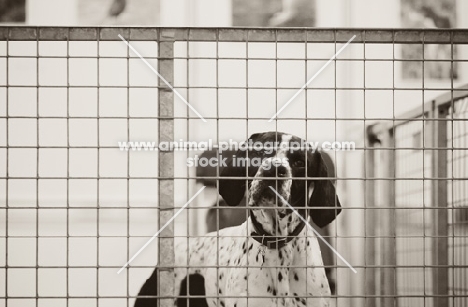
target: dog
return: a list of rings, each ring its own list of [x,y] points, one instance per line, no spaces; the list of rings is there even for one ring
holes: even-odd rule
[[[229,206],[237,206],[247,193],[247,208],[250,213],[248,220],[239,226],[231,227],[210,233],[203,237],[191,237],[175,244],[175,290],[178,295],[174,302],[177,307],[222,307],[309,306],[329,306],[330,289],[323,264],[317,237],[302,220],[311,219],[319,228],[331,223],[341,211],[341,206],[333,184],[327,177],[328,173],[320,152],[302,147],[293,151],[291,144],[304,144],[300,138],[281,132],[266,132],[252,135],[246,143],[264,145],[259,149],[239,150],[222,171],[219,183],[219,192]],[[157,295],[157,268],[139,291],[135,307],[156,306],[157,298],[151,296]],[[275,143],[274,150],[265,150],[267,144]],[[244,160],[248,166],[235,162]],[[290,209],[289,204],[296,210]]]

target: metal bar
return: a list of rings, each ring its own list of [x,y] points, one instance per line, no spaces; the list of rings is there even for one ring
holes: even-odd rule
[[[9,162],[10,150],[7,148],[6,151],[5,163],[6,168],[5,173],[6,178],[5,183],[5,247],[5,278],[4,289],[5,297],[8,293],[8,289],[9,269],[9,224],[8,220],[9,210]],[[6,90],[6,103],[5,110],[7,115],[9,114],[9,63],[8,57],[9,53],[9,41],[7,38],[6,43],[6,51],[7,59],[5,64],[6,66],[5,76]],[[6,146],[8,146],[10,142],[9,133],[9,119],[7,116],[6,120],[6,127],[5,142]],[[5,300],[5,306],[8,307],[8,300]]]
[[[375,298],[385,298],[392,299],[401,297],[406,298],[422,298],[427,297],[429,298],[438,297],[434,295],[414,295],[394,296],[376,295],[370,297]],[[360,298],[367,298],[363,295],[347,294],[341,294],[339,295],[334,295],[322,296],[322,298],[335,298],[333,299],[341,298],[339,299],[348,298],[353,300]],[[95,296],[84,295],[82,296],[73,295],[68,298],[81,300],[89,298],[90,299],[94,299],[97,297]],[[122,296],[114,295],[102,295],[98,297],[101,299],[122,299]],[[42,299],[60,299],[63,297],[59,296],[45,295],[40,297]],[[271,296],[267,295],[253,295],[248,298],[264,298],[271,299]],[[176,297],[168,296],[155,296],[159,298],[166,300],[172,300]],[[20,299],[31,299],[31,296],[14,296],[15,300]],[[218,295],[207,295],[202,298],[211,298],[216,299]],[[238,298],[239,296],[230,295],[226,295],[222,298]],[[304,295],[303,298],[309,298],[316,299],[316,296],[308,295]],[[466,295],[455,295],[452,297],[459,298],[466,298]],[[181,295],[176,298],[187,298],[192,297],[188,295]],[[290,297],[282,295],[277,295],[277,298]],[[136,298],[136,295],[133,295],[128,298]],[[140,297],[156,297],[154,296],[137,296]],[[5,297],[0,297],[0,299],[3,298]]]
[[[100,165],[101,161],[100,156],[102,152],[100,146],[100,132],[99,102],[100,75],[100,40],[98,35],[96,47],[97,61],[96,73],[97,71],[97,86],[96,91],[97,99],[96,108],[97,120],[96,135],[97,153],[96,160],[97,158],[96,169],[97,178],[96,183],[96,195],[97,199],[96,206],[96,238],[97,236],[96,245],[96,260],[99,259],[99,255],[100,247],[99,249],[100,239],[100,233],[99,228],[101,210],[100,209],[99,195],[100,173]],[[98,260],[97,264],[96,273],[96,305],[99,305],[99,292],[100,264]],[[128,221],[127,223],[127,230],[128,228]]]
[[[174,214],[174,153],[159,151],[159,200],[158,205],[160,209],[159,214],[159,225],[163,225],[167,223]],[[169,269],[160,269],[158,281],[159,285],[158,294],[161,296],[174,296],[174,232],[173,223],[162,231],[159,240],[158,265],[173,267]],[[174,95],[171,89],[159,80],[159,85],[164,87],[159,89],[159,123],[159,141],[170,141],[174,139]],[[174,62],[172,59],[174,52],[174,31],[167,29],[161,31],[158,46],[158,55],[167,59],[158,59],[158,69],[160,74],[172,85],[174,80]],[[173,299],[161,299],[159,303],[160,307],[173,306]]]
[[[447,87],[416,88],[406,87],[396,87],[392,88],[378,87],[312,87],[309,89],[318,90],[343,90],[350,91],[352,90],[357,91],[357,90],[361,91],[365,89],[367,90],[380,91],[388,91],[389,89],[393,89],[401,91],[413,91],[417,90],[430,91],[442,91],[453,90]],[[277,88],[273,87],[250,86],[248,89],[262,89],[275,90],[273,89],[298,90],[294,87],[286,87],[278,86]],[[219,89],[247,89],[247,87],[237,86],[220,86]],[[127,88],[127,86],[121,85],[113,85],[111,86],[103,85],[99,88],[110,88],[114,89],[123,88]],[[211,86],[191,86],[190,89],[214,89],[217,87]],[[40,88],[64,88],[67,86],[59,85],[41,85]],[[9,86],[12,88],[33,88],[39,86],[21,85],[15,85],[17,84]],[[70,88],[93,88],[98,86],[80,85],[71,85]],[[153,86],[132,85],[132,88],[159,88],[161,87]],[[175,87],[175,89],[183,89],[189,87],[180,86]],[[454,93],[459,91],[463,92],[464,90],[453,89]],[[353,118],[353,120],[358,120],[361,118]],[[462,94],[462,96],[468,96],[463,94]],[[1,88],[6,86],[2,85]]]
[[[448,202],[447,186],[448,180],[440,180],[432,181],[433,201],[432,206],[437,206],[439,209],[432,212],[434,220],[434,235],[438,236],[433,241],[433,260],[436,267],[432,270],[433,278],[433,290],[435,295],[448,295],[448,285],[449,281],[448,270],[444,267],[438,267],[448,265],[448,212],[447,208]],[[447,121],[432,122],[432,129],[434,144],[439,148],[447,148]],[[447,150],[432,151],[432,159],[434,175],[447,177]],[[440,108],[434,101],[433,112],[433,117],[440,118],[446,118],[448,114],[448,107]],[[434,297],[434,306],[444,307],[449,306],[449,302],[448,297]]]
[[[425,176],[425,160],[424,156],[426,152],[426,126],[427,126],[425,121],[423,121],[422,124],[423,125],[422,130],[422,136],[423,158],[422,163],[423,165],[422,170],[424,178]],[[424,256],[423,264],[426,264],[426,237],[427,235],[425,226],[426,222],[426,216],[425,218],[426,210],[425,205],[422,210],[423,210],[423,258]],[[422,56],[423,60],[422,71],[422,87],[426,86],[425,85],[425,61],[424,63],[425,55],[425,38],[424,36],[422,47]],[[426,293],[426,270],[424,270],[423,275],[423,285],[424,293]],[[425,92],[423,91],[421,99],[421,104],[422,110],[424,110],[425,100]],[[424,206],[425,204],[425,194],[423,191],[422,196],[422,200]],[[426,182],[423,178],[423,190]],[[425,120],[426,115],[422,115],[421,118]],[[423,302],[426,306],[426,296]]]
[[[126,140],[130,142],[130,45],[126,45],[126,53],[127,57],[126,64],[127,74],[126,87],[127,85],[126,93],[126,97],[127,101],[126,110],[127,117],[126,122]],[[126,156],[127,171],[126,190],[127,191],[126,196],[127,215],[127,219],[129,219],[130,215],[130,155],[129,151]],[[126,256],[127,261],[131,260],[132,255],[130,253],[130,225],[129,220],[127,220],[127,233],[128,236],[126,240],[127,247]],[[130,278],[129,265],[126,271],[127,283],[126,292],[127,296],[130,296]],[[129,307],[130,300],[127,300],[127,307]]]
[[[365,231],[365,236],[366,240],[365,249],[366,260],[365,265],[367,269],[365,272],[365,284],[366,306],[376,306],[377,304],[376,299],[367,296],[377,294],[376,287],[376,271],[369,266],[377,264],[375,257],[376,253],[376,246],[374,236],[376,235],[375,226],[375,214],[372,209],[369,213],[368,208],[373,206],[376,202],[376,197],[375,193],[376,185],[375,181],[366,180],[365,183]],[[365,178],[376,178],[375,169],[375,160],[376,151],[365,151]],[[367,126],[366,147],[374,147],[378,139],[372,132],[371,126]]]
[[[453,89],[446,93],[442,94],[433,100],[427,102],[420,108],[413,109],[409,111],[404,113],[399,116],[395,125],[400,125],[404,124],[411,119],[422,116],[433,110],[434,106],[442,108],[443,107],[449,107],[453,101],[461,99],[468,97],[468,84],[467,84],[460,87]],[[434,119],[427,119],[425,118],[421,120],[425,121],[432,120],[437,122],[446,121],[453,121],[454,119],[438,117]],[[376,128],[387,129],[391,127],[391,125],[387,124],[387,127],[379,127],[378,125],[374,126]],[[423,92],[426,90],[423,86]]]
[[[466,121],[466,119],[460,118],[455,118],[452,120],[449,118],[438,119],[424,118],[399,118],[394,120],[397,126],[409,122],[415,122],[420,121],[429,122],[433,121],[462,122]],[[67,117],[55,116],[34,116],[0,116],[0,119],[38,119],[36,118],[45,119],[62,119]],[[332,120],[343,121],[360,121],[360,119],[339,117],[334,118],[326,117],[321,118],[314,118],[313,121],[328,121]],[[31,145],[16,145],[8,146],[2,145],[0,148],[37,148],[37,146]],[[393,119],[385,118],[367,117],[366,121],[377,121],[384,122],[393,121]],[[283,117],[278,121],[295,120],[311,120],[306,117],[302,118],[298,117]],[[102,116],[101,119],[130,119],[130,116]],[[98,148],[98,146],[87,145],[71,145],[70,148]],[[69,116],[73,119],[96,119],[96,117],[90,116]],[[197,119],[197,117],[191,116],[174,116],[173,119]],[[137,119],[159,119],[165,117],[151,116],[142,116]],[[67,146],[62,145],[52,146],[54,145],[48,146],[45,145],[40,148],[67,148]],[[101,145],[99,148],[113,148],[120,149],[118,145],[114,146],[110,145]],[[268,117],[249,117],[249,120],[263,120],[268,119]],[[229,120],[240,120],[236,117],[221,117],[218,119]],[[355,149],[360,149],[373,150],[372,147],[360,147],[356,146]],[[177,147],[177,150],[189,150],[189,146],[183,147]],[[398,149],[410,149],[414,150],[414,147],[398,147]],[[211,119],[215,120],[219,117],[210,117],[208,116],[204,119]],[[160,148],[155,145],[152,150],[158,150]],[[457,147],[457,149],[467,149],[468,147]],[[218,148],[218,144],[213,144],[213,148]],[[169,150],[163,149],[166,151],[171,151]],[[437,149],[437,147],[432,149]]]
[[[39,256],[39,217],[40,213],[39,206],[39,179],[35,180],[36,189],[35,202],[36,206],[35,213],[36,232],[35,253],[35,283],[36,305],[39,305]],[[39,168],[40,166],[40,161],[39,134],[39,119],[36,119],[36,143],[38,147],[36,151],[36,172],[38,179],[40,176]],[[37,97],[39,97],[39,78],[40,80],[39,71],[40,71],[39,64],[39,39],[36,42],[36,82],[37,86],[36,93]],[[36,101],[36,113],[39,118],[39,100],[39,98]]]
[[[66,242],[67,249],[66,264],[67,268],[66,269],[66,306],[69,307],[70,293],[70,284],[69,280],[70,272],[69,268],[70,262],[69,249],[70,251],[70,179],[69,181],[70,175],[70,118],[70,87],[69,89],[70,81],[70,43],[67,39],[67,85],[66,112],[67,116],[66,120],[67,148],[67,157],[66,190],[66,208],[67,214],[66,227],[67,225]]]
[[[446,59],[415,59],[397,58],[393,59],[383,58],[369,58],[364,61],[371,62],[424,62],[443,63],[445,62],[450,63],[454,60]],[[294,61],[303,60],[320,62],[329,60],[329,58],[321,57],[294,57],[290,58],[286,57],[279,57],[278,60],[285,61]],[[201,59],[213,59],[212,57],[206,56],[193,56],[189,57],[185,56],[175,56],[171,59],[178,60],[183,60],[190,59],[194,60]],[[361,62],[364,60],[360,58],[340,58],[335,60],[338,62]],[[127,59],[127,56],[112,56],[104,55],[98,57],[101,59]],[[249,57],[250,60],[267,61],[271,61],[273,58],[264,57],[260,57]],[[48,59],[46,58],[59,59],[66,59],[66,56],[61,56],[41,55],[41,58]],[[77,55],[72,57],[75,59],[95,59],[95,56],[83,55],[81,56]],[[36,58],[36,56],[28,55],[12,55],[8,58]],[[228,60],[239,60],[246,59],[246,57],[219,57],[219,59]],[[161,58],[157,56],[145,56],[145,60]],[[468,62],[468,59],[457,59],[456,62]],[[136,58],[133,54],[128,56],[132,58]],[[5,58],[4,54],[1,58]],[[431,87],[427,89],[435,89]],[[371,89],[370,87],[365,89]],[[293,89],[298,89],[294,87]]]
[[[447,191],[447,196],[450,193],[452,197],[452,201],[449,205],[449,199],[447,198],[447,208],[449,207],[453,208],[455,201],[453,201],[454,197],[454,179],[453,181],[454,173],[454,153],[452,148],[451,152],[447,152],[447,164],[449,164],[449,159],[451,159],[451,167],[450,172],[452,176],[452,180],[447,182],[447,186],[450,186],[450,191]],[[455,235],[454,237],[455,231],[453,227],[451,230],[447,229],[448,235],[452,235],[451,242],[447,236],[448,245],[447,254],[447,259],[451,264],[455,264]],[[454,123],[452,120],[450,124],[447,128],[450,128],[450,133],[447,132],[447,141],[446,146],[453,148],[454,138]],[[453,88],[454,76],[454,64],[453,60],[454,56],[454,48],[452,40],[450,44],[451,50],[451,88]],[[452,276],[452,280],[448,280],[448,294],[454,294],[453,290],[455,282],[455,274],[454,269],[448,269]],[[453,91],[451,91],[450,96],[450,117],[453,121],[455,110],[453,95]],[[451,214],[450,219],[454,222],[454,210],[449,211]],[[453,296],[452,299],[451,305],[455,307],[455,299]],[[450,243],[452,248],[452,256],[450,260]],[[450,171],[447,167],[447,173]]]
[[[190,96],[190,71],[191,73],[190,64],[191,57],[190,46],[190,42],[189,39],[186,43],[186,86],[187,88],[186,93],[187,101],[190,101],[191,97]],[[185,243],[187,247],[190,246],[190,232],[192,231],[190,223],[189,224],[190,216],[189,211],[187,211],[186,219],[187,223],[186,232],[186,238]],[[185,111],[187,115],[186,126],[187,139],[190,139],[190,132],[189,134],[190,126],[190,122],[189,115],[190,113],[188,105],[186,105]],[[186,250],[186,261],[187,267],[185,272],[188,277],[190,268],[189,264],[190,262],[190,256],[189,258],[190,252],[188,248]],[[187,288],[190,289],[190,279],[187,279]],[[191,180],[187,179],[187,191],[189,186],[188,184]],[[198,234],[197,230],[193,229],[197,235]],[[186,174],[191,174],[188,170]],[[189,195],[187,193],[187,199],[189,199]],[[187,294],[190,295],[190,293]]]
[[[395,223],[395,219],[394,210],[390,209],[388,214],[382,219],[380,228],[382,233],[389,237],[388,241],[382,239],[380,249],[382,253],[380,261],[381,264],[396,267],[396,248],[395,241],[390,239],[395,237],[395,233],[394,229]],[[380,303],[381,306],[394,306],[394,300],[387,297],[395,297],[396,294],[395,289],[396,274],[394,269],[387,269],[381,271],[380,278],[380,286],[381,292],[380,294],[386,296],[381,298]],[[395,177],[395,149],[391,150],[383,150],[381,154],[382,159],[385,163],[383,171],[386,176]],[[395,206],[395,181],[386,181],[382,183],[382,196],[387,202],[387,207],[394,208]],[[388,147],[395,146],[394,129],[388,129],[386,133],[380,138],[382,145]]]
[[[391,268],[391,269],[398,268],[439,268],[443,267],[447,269],[452,268],[459,269],[468,268],[468,265],[447,265],[445,266],[431,265],[372,265],[368,266],[364,265],[354,265],[353,268],[386,268],[384,269]],[[39,268],[73,268],[80,269],[89,268],[96,269],[96,265],[72,265],[68,266],[64,265],[48,265],[46,266],[39,266]],[[276,268],[276,266],[268,265],[248,265],[250,266],[244,265],[236,265],[236,268],[262,268]],[[326,265],[318,266],[316,267],[331,268],[350,268],[346,265],[332,264],[334,265]],[[178,265],[176,266],[161,266],[159,267],[169,269],[176,268],[193,268],[189,265]],[[118,269],[122,266],[113,265],[100,265],[99,268],[103,268]],[[32,268],[36,268],[36,265],[25,266],[15,265],[14,268],[17,269]],[[290,268],[306,268],[310,266],[304,265],[291,265]],[[206,265],[204,266],[197,266],[197,268],[216,268],[216,265]],[[154,268],[154,266],[146,265],[139,265],[138,268]],[[79,238],[82,236],[73,236],[73,238]],[[197,236],[192,236],[189,238],[197,238]],[[444,295],[432,295],[437,296],[444,297]],[[15,238],[18,236],[11,236],[11,238]],[[402,296],[400,295],[395,295],[395,297]],[[184,235],[180,237],[186,238]],[[239,238],[238,236],[231,238]],[[451,296],[450,294],[445,296]],[[240,238],[245,238],[244,236]],[[326,237],[330,238],[331,236]],[[232,237],[225,237],[230,238]]]
[[[219,124],[219,100],[220,102],[219,88],[219,31],[217,32],[216,53],[216,118],[216,141],[219,142],[220,140],[219,133],[220,129]],[[219,227],[219,223],[220,217],[218,207],[219,207],[220,195],[216,192],[216,203],[215,207],[216,223],[216,251],[220,251],[220,244]],[[216,276],[220,276],[220,271],[219,252],[216,252]],[[220,172],[219,163],[216,166],[216,176],[220,177]],[[220,296],[218,292],[218,296],[216,299],[216,305],[220,306]],[[216,286],[218,289],[221,287],[219,279],[216,279]],[[215,186],[219,191],[219,181],[216,180]],[[249,286],[248,282],[246,290],[249,294]],[[248,279],[249,273],[247,268],[246,273]],[[219,156],[219,152],[217,150],[217,156]],[[247,257],[247,266],[249,265]]]
[[[374,242],[369,243],[368,232],[367,228],[370,217],[366,208],[364,211],[364,263],[366,267],[369,262],[369,258],[374,257],[375,251]],[[375,281],[373,277],[374,270],[364,269],[364,286],[365,284],[364,294],[366,295],[370,293],[375,294]],[[373,175],[369,176],[369,174],[373,174],[374,169],[373,156],[374,151],[368,151],[364,150],[364,177],[374,177]],[[368,185],[374,183],[364,180],[364,207],[368,207],[374,200],[374,194],[368,190],[373,187]],[[366,127],[366,92],[364,89],[363,96],[363,101],[364,127]],[[364,128],[363,133],[365,143],[365,147],[370,147],[371,142],[367,134],[369,129]],[[366,67],[366,42],[363,43],[363,62],[364,68]],[[369,306],[369,301],[373,307],[376,303],[369,299],[364,299],[364,307]],[[363,84],[366,85],[366,70],[364,69],[363,74]],[[364,36],[366,39],[366,34],[364,31]],[[372,163],[368,162],[372,159]],[[373,258],[371,262],[372,264],[374,259]]]
[[[119,33],[127,39],[145,41],[156,41],[162,38],[159,32],[173,32],[174,41],[210,41],[231,42],[246,42],[248,37],[250,42],[300,42],[325,43],[345,43],[351,36],[356,35],[355,43],[387,43],[420,44],[424,35],[426,43],[449,43],[452,34],[454,44],[468,44],[468,29],[416,29],[408,28],[404,29],[378,28],[369,29],[365,28],[296,28],[292,29],[282,28],[257,28],[253,27],[225,28],[183,28],[155,27],[124,27],[119,26],[113,27],[42,27],[20,26],[14,26],[0,26],[0,41],[9,39],[11,41],[20,40],[63,41],[67,40],[76,41],[97,40],[98,36],[103,41],[117,41]],[[219,37],[215,34],[219,30]]]
[[[62,176],[51,176],[46,178],[49,180],[54,179],[65,179],[69,178],[74,179],[120,179],[129,179],[129,177],[123,176],[99,176],[101,177],[93,176],[74,176],[70,177]],[[348,177],[344,178],[340,177],[311,177],[307,178],[301,177],[303,178],[296,178],[293,180],[337,180],[341,181],[352,180],[358,180],[362,181],[364,179],[361,177]],[[407,177],[403,178],[393,177],[380,177],[376,178],[368,178],[365,180],[393,181],[399,180],[404,181],[418,180],[422,180],[422,177]],[[132,176],[131,179],[165,179],[169,178],[168,176]],[[35,176],[17,176],[5,177],[1,176],[0,179],[11,179],[9,178],[18,179],[38,179],[41,177]],[[450,177],[433,177],[429,178],[425,178],[424,180],[436,181],[439,180],[448,180],[453,179]],[[199,177],[193,176],[175,176],[170,179],[199,179]],[[205,176],[202,178],[209,180],[218,180],[221,178],[214,176]],[[227,177],[227,176],[222,179],[231,179],[240,180],[239,177]],[[461,177],[456,179],[462,181],[467,181],[468,177]],[[255,179],[255,177],[246,177],[242,180],[251,180]],[[268,180],[277,180],[283,177],[272,177]],[[389,148],[389,150],[397,150],[394,148]],[[344,208],[347,209],[352,209],[350,208]]]

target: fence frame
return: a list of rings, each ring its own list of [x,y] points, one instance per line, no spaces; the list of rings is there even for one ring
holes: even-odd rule
[[[161,28],[139,27],[55,27],[3,26],[0,29],[0,41],[119,41],[118,34],[128,40],[151,41],[158,41],[158,69],[170,84],[174,81],[174,42],[288,42],[311,43],[346,43],[352,35],[356,35],[353,43],[412,44],[468,44],[468,29],[359,29],[261,28]],[[468,86],[457,88],[452,87],[449,92],[423,105],[423,110],[418,108],[405,114],[389,125],[372,125],[368,130],[369,134],[368,145],[365,145],[366,154],[375,149],[376,140],[380,140],[383,146],[391,149],[394,145],[393,134],[395,127],[422,114],[431,113],[438,120],[433,121],[434,152],[436,153],[432,162],[438,171],[434,178],[445,178],[447,174],[446,163],[447,157],[445,148],[447,139],[446,130],[447,121],[441,111],[452,105],[455,100],[468,96]],[[443,282],[438,282],[436,286],[437,291],[434,297],[437,306],[448,306],[448,257],[445,249],[448,244],[447,225],[447,210],[443,208],[434,211],[434,221],[437,226],[437,239],[438,250],[434,256],[437,260],[436,267],[432,272]],[[159,225],[165,224],[174,213],[174,152],[159,152],[159,198],[160,210]],[[172,297],[174,288],[173,269],[169,269],[174,263],[174,239],[169,237],[174,235],[173,226],[168,226],[159,238],[160,291],[160,297]],[[159,141],[171,141],[174,135],[174,96],[171,90],[160,80],[159,89]],[[388,158],[390,162],[386,167],[387,184],[385,193],[390,200],[389,207],[394,206],[395,149]],[[384,305],[391,305],[395,294],[395,270],[392,268],[391,283],[387,279],[378,281],[384,286],[380,299]],[[439,207],[447,207],[447,179],[439,179],[433,181],[437,202]],[[394,254],[390,253],[384,264],[395,268],[396,262]],[[368,178],[366,173],[364,180],[368,180],[368,192],[373,193],[374,178]],[[375,285],[372,274],[366,276],[366,283]],[[395,250],[394,244],[390,243],[381,247],[387,250]],[[378,299],[371,290],[370,296],[365,298],[371,302]],[[172,299],[162,300],[162,306],[172,305]],[[369,194],[366,202],[370,204],[374,196]],[[372,242],[368,247],[371,251],[376,250]],[[374,174],[374,169],[369,168],[368,174]],[[395,224],[391,220],[387,220],[388,225]],[[385,235],[391,236],[396,234],[390,232]],[[367,59],[358,59],[358,61],[370,61]],[[420,90],[426,90],[422,85]],[[9,179],[8,174],[3,179]]]
[[[429,134],[425,136],[423,141],[429,144],[429,149],[424,145],[422,150],[431,152],[432,179],[431,184],[431,206],[435,210],[431,210],[432,222],[434,226],[432,237],[432,277],[434,293],[433,300],[433,306],[449,306],[449,274],[448,270],[451,266],[449,260],[449,250],[448,195],[448,170],[448,141],[447,128],[448,122],[447,117],[449,108],[454,106],[456,101],[468,97],[468,84],[446,93],[445,93],[419,107],[407,112],[390,123],[382,123],[367,126],[367,136],[368,144],[375,149],[382,148],[391,153],[389,159],[384,159],[378,163],[383,163],[383,169],[391,172],[385,175],[389,178],[395,178],[396,162],[395,154],[397,149],[393,138],[395,129],[415,118],[422,117],[421,122],[429,124]],[[388,199],[389,207],[395,207],[395,181],[387,180],[385,184],[385,198]],[[394,258],[396,250],[395,245],[383,246],[384,254],[390,254],[390,263],[387,258],[383,259],[383,264],[397,267],[396,259]],[[390,215],[386,220],[386,224],[381,227],[386,231],[390,231],[388,225],[395,225],[394,215]],[[384,295],[398,295],[391,289],[384,289]],[[382,303],[382,306],[393,306],[393,302]],[[371,153],[373,159],[368,161],[374,164],[375,156]],[[372,169],[376,166],[372,165]]]

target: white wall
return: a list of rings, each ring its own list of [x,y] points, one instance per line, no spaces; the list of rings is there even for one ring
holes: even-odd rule
[[[47,26],[54,26],[58,25],[65,26],[74,26],[78,24],[77,19],[78,16],[77,11],[77,0],[27,0],[26,23],[30,25]]]
[[[206,27],[223,27],[230,26],[232,22],[231,5],[231,0],[200,0],[195,2],[188,0],[160,0],[160,26],[183,26]]]

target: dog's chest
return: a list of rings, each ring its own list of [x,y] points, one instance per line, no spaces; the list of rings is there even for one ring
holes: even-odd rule
[[[303,235],[295,239],[279,250],[268,249],[247,235],[247,226],[243,225],[222,230],[218,236],[214,235],[195,239],[189,243],[189,250],[183,248],[183,244],[176,246],[176,263],[182,266],[189,266],[188,273],[185,268],[176,270],[176,287],[187,274],[199,274],[204,277],[207,300],[209,306],[239,307],[248,306],[326,306],[322,297],[329,295],[329,288],[322,262],[318,243],[315,236]],[[316,299],[306,299],[307,295],[317,297]]]

